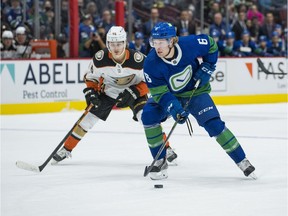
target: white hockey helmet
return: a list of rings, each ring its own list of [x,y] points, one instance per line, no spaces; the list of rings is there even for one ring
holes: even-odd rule
[[[6,38],[13,39],[14,38],[13,35],[12,31],[6,30],[2,33],[2,38]]]
[[[125,43],[127,39],[127,35],[123,27],[119,26],[112,26],[109,30],[107,34],[107,36],[106,41],[111,42],[118,42],[125,41]]]
[[[106,45],[109,51],[111,52],[109,45],[109,42],[124,42],[124,47],[126,47],[127,35],[123,27],[119,26],[112,26],[107,33],[106,38]]]
[[[21,26],[19,26],[16,30],[16,35],[19,34],[25,34],[26,31],[25,27]]]

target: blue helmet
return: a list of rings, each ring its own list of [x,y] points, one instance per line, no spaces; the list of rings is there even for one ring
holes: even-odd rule
[[[176,37],[176,30],[174,26],[170,23],[166,22],[161,22],[157,24],[156,24],[152,30],[151,33],[151,38],[154,39],[168,39],[174,37]]]

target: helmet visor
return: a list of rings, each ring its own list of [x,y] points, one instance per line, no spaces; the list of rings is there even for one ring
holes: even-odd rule
[[[149,39],[150,46],[156,48],[156,49],[159,48],[164,48],[169,46],[171,39],[172,38],[168,39],[153,39],[151,36]]]

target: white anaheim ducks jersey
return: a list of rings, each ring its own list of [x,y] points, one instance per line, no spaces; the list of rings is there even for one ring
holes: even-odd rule
[[[115,99],[118,97],[119,93],[123,92],[126,88],[130,86],[139,84],[141,82],[145,82],[143,72],[143,65],[145,57],[144,55],[140,53],[130,49],[126,49],[126,56],[124,61],[120,64],[114,61],[111,54],[108,49],[104,49],[97,52],[94,56],[92,60],[89,65],[88,70],[85,76],[86,80],[96,82],[100,82],[100,80],[103,80],[104,87],[104,91],[106,94],[108,96]]]

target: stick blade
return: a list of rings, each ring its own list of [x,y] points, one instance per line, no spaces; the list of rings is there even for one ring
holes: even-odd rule
[[[148,169],[150,167],[146,166],[144,172],[144,177],[145,177],[149,174]]]
[[[18,168],[30,171],[37,172],[35,173],[40,173],[41,171],[39,167],[34,165],[32,165],[22,161],[18,161],[17,160],[16,165]]]

